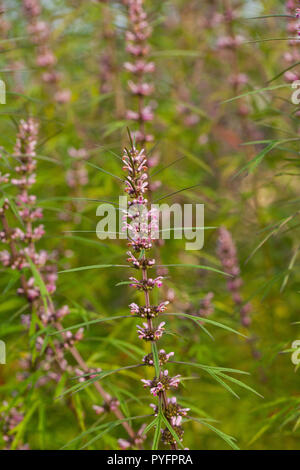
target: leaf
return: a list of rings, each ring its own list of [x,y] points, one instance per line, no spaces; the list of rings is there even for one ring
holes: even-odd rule
[[[208,370],[207,369],[217,372],[227,372],[245,375],[250,375],[250,373],[248,372],[237,369],[228,368],[216,366],[210,366],[197,363],[188,362],[176,361],[168,361],[171,363],[175,363],[188,365],[198,367],[204,370]]]
[[[64,391],[60,396],[54,398],[56,399],[60,399],[64,396],[69,393],[72,395],[84,389],[94,382],[99,381],[115,373],[126,370],[138,367],[142,367],[145,365],[143,364],[134,364],[136,365],[132,365],[123,367],[116,369],[98,372],[93,373],[93,378],[86,380],[82,383],[78,383]],[[86,373],[88,374],[82,374],[80,377],[86,377],[91,375],[91,373]],[[76,378],[74,379],[79,378],[79,377],[74,377]]]
[[[11,450],[16,450],[18,444],[21,440],[24,433],[25,433],[26,427],[36,409],[39,405],[39,401],[35,401],[37,402],[34,402],[25,415],[23,419],[12,431],[17,431],[14,439],[11,445]],[[11,430],[9,434],[12,434]]]
[[[284,226],[291,220],[299,214],[300,214],[300,211],[297,211],[297,212],[284,219],[279,225],[262,240],[252,252],[246,260],[245,263],[246,265],[249,261],[254,255],[264,244],[271,236],[277,234],[283,226]]]
[[[6,194],[6,198],[8,199],[10,207],[11,207],[12,211],[17,219],[21,225],[22,226],[24,226],[24,222],[21,217],[20,218],[19,212],[13,200],[10,196]]]
[[[44,450],[45,448],[45,425],[46,421],[45,408],[45,404],[41,402],[40,401],[39,408],[38,430],[39,438],[39,448],[40,450]]]
[[[266,15],[254,17],[244,18],[244,19],[248,20],[257,19],[274,18],[278,17],[289,18],[293,18],[295,19],[296,17],[292,15],[280,14],[274,14],[272,15]]]
[[[161,429],[162,415],[161,410],[160,410],[156,419],[156,426],[153,441],[152,446],[152,450],[157,450],[161,434]]]
[[[272,142],[267,146],[257,155],[252,159],[235,174],[234,177],[235,178],[239,175],[246,170],[249,170],[249,173],[253,173],[255,169],[261,162],[266,155],[274,148],[278,145],[278,144],[277,140],[276,142]]]
[[[92,320],[73,325],[67,328],[63,329],[50,333],[49,334],[50,336],[59,334],[63,332],[75,329],[86,326],[92,324],[103,323],[101,322],[111,321],[119,319],[130,318],[134,318],[134,316],[132,315],[123,315],[121,316],[106,317],[106,318]]]
[[[234,396],[239,399],[240,398],[238,394],[225,382],[216,374],[211,371],[207,370],[208,374],[212,376],[211,377],[219,383],[230,393]]]
[[[184,447],[177,434],[167,419],[164,415],[163,413],[162,415],[162,419],[165,424],[173,437],[179,446],[183,449],[184,449]]]
[[[48,306],[47,301],[47,299],[50,305],[51,303],[51,299],[48,292],[47,288],[40,274],[35,265],[27,254],[26,252],[25,254],[26,258],[29,264],[33,274],[35,282],[39,288],[43,302],[45,310],[46,311],[48,310]]]
[[[133,282],[131,281],[122,281],[118,283],[117,282],[116,286],[129,285]]]
[[[277,89],[286,87],[290,87],[290,85],[286,84],[282,84],[280,85],[268,87],[263,88],[250,91],[237,96],[226,100],[221,103],[223,104],[228,103],[245,97],[247,96],[251,96],[256,94],[261,93],[265,91],[269,91]]]
[[[100,430],[107,428],[111,428],[112,425],[117,426],[121,425],[124,422],[132,421],[134,420],[147,418],[152,415],[143,415],[139,416],[135,416],[118,420],[100,425],[98,426],[94,426],[85,431],[70,441],[61,448],[64,449],[74,443],[81,439],[87,435],[97,431]]]
[[[73,272],[88,270],[93,269],[100,269],[112,267],[120,267],[129,268],[132,266],[126,265],[116,265],[108,264],[104,264],[102,265],[97,265],[83,266],[76,268],[69,269],[61,271],[58,272],[58,274]]]
[[[284,278],[283,282],[280,289],[280,293],[282,293],[286,286],[288,282],[290,275],[292,271],[297,257],[299,252],[300,246],[299,244],[294,251],[294,252],[288,266],[288,272]]]
[[[151,179],[158,174],[162,172],[168,168],[176,164],[180,161],[185,159],[185,157],[180,157],[180,158],[161,168],[159,168],[155,171],[150,174],[151,178]]]
[[[154,342],[151,343],[151,344],[153,356],[155,371],[156,378],[160,376],[160,372],[159,357],[156,343]]]
[[[107,130],[103,131],[102,136],[103,140],[106,136],[107,137],[120,129],[122,129],[125,127],[126,123],[126,121],[113,121],[104,128]]]
[[[207,266],[202,265],[190,264],[169,264],[167,265],[159,265],[159,267],[187,267],[200,269],[214,272],[228,276],[232,277],[231,275],[215,268]]]
[[[206,421],[204,420],[199,419],[199,418],[190,417],[187,419],[190,419],[199,423],[209,428],[210,429],[220,437],[231,447],[235,450],[239,450],[239,448],[235,443],[234,441],[236,440],[235,438],[229,435],[228,435],[216,428],[212,425]]]
[[[88,165],[96,169],[97,169],[102,172],[122,182],[123,184],[123,179],[118,176],[111,173],[96,165],[90,162],[84,162]]]
[[[218,375],[219,375],[234,383],[247,390],[250,391],[258,396],[262,398],[264,398],[262,395],[246,384],[237,379],[236,379],[221,372],[219,372]]]
[[[157,419],[157,417],[155,417],[155,419],[144,428],[142,432],[142,435],[146,436],[148,433],[156,423]]]
[[[114,428],[120,425],[122,423],[118,422],[115,422],[108,426],[101,432],[91,439],[84,445],[79,449],[82,450],[83,450],[88,447],[92,444],[98,440],[104,435],[109,432]]]
[[[198,51],[186,50],[162,50],[160,51],[156,51],[151,53],[152,58],[153,57],[165,57],[169,58],[174,57],[197,57],[202,54]]]
[[[274,77],[267,82],[270,83],[274,81],[278,78],[283,75],[288,71],[300,64],[300,62],[297,62],[295,63],[290,66],[286,68]]]
[[[161,315],[170,315],[181,316],[203,322],[208,323],[236,334],[245,338],[248,338],[245,335],[233,329],[228,326],[212,320],[206,318],[193,315],[189,314],[179,313],[164,313]]]

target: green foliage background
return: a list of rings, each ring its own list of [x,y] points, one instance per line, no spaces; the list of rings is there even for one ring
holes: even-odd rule
[[[299,337],[299,257],[299,119],[296,106],[291,103],[291,89],[281,76],[269,82],[287,67],[282,58],[288,47],[285,17],[247,18],[256,16],[285,14],[284,2],[280,0],[232,2],[238,15],[233,23],[234,32],[247,38],[237,51],[236,67],[250,78],[242,90],[243,97],[233,100],[235,93],[228,80],[233,68],[232,57],[216,48],[217,39],[227,32],[223,23],[208,27],[206,23],[214,11],[222,12],[222,1],[158,0],[144,2],[153,28],[151,41],[152,59],[156,63],[154,99],[157,105],[152,130],[161,168],[171,165],[154,178],[163,181],[156,193],[157,198],[190,186],[199,186],[174,195],[165,202],[205,203],[205,225],[213,227],[224,225],[232,232],[238,251],[244,285],[243,296],[253,304],[251,332],[256,338],[262,358],[255,361],[246,339],[219,328],[208,325],[213,340],[188,318],[168,317],[167,333],[159,343],[168,351],[174,349],[176,360],[238,369],[251,373],[242,380],[262,395],[263,399],[249,391],[231,384],[240,397],[236,398],[204,372],[187,365],[169,365],[170,373],[180,373],[185,379],[177,394],[179,401],[189,406],[194,417],[214,419],[213,425],[235,438],[240,449],[299,449],[300,421],[299,375],[291,361],[291,343]],[[127,141],[125,109],[132,105],[127,85],[128,75],[122,64],[128,57],[125,49],[126,11],[121,2],[89,2],[81,0],[43,0],[43,17],[51,26],[51,46],[58,59],[56,67],[63,75],[63,87],[72,90],[72,100],[66,105],[55,104],[51,89],[43,84],[40,71],[35,64],[35,48],[26,31],[26,22],[20,1],[7,0],[5,17],[11,26],[0,41],[0,73],[7,86],[7,104],[0,107],[0,144],[8,153],[13,151],[18,120],[32,115],[40,121],[38,176],[34,189],[44,213],[46,234],[40,245],[57,253],[59,271],[94,264],[124,264],[126,247],[124,242],[116,240],[99,241],[95,234],[97,200],[117,201],[123,190],[117,180],[87,165],[89,183],[75,195],[66,183],[66,173],[72,164],[68,148],[88,148],[91,163],[122,177],[119,155]],[[100,403],[93,387],[55,399],[75,383],[67,373],[57,385],[51,382],[38,388],[18,380],[19,360],[35,348],[19,318],[26,310],[23,300],[16,295],[17,278],[10,270],[0,268],[0,337],[7,344],[7,365],[0,367],[0,401],[22,404],[26,416],[16,433],[16,441],[28,442],[31,449],[58,449],[97,423],[114,422],[114,415],[96,416],[91,405]],[[128,305],[134,297],[127,285],[115,286],[129,276],[125,269],[115,267],[60,274],[55,299],[58,305],[68,304],[72,311],[63,324],[69,326],[95,319],[128,314]],[[87,325],[79,349],[89,366],[109,370],[140,362],[146,350],[136,335],[136,319]],[[214,294],[215,313],[210,318],[248,335],[249,331],[242,328],[222,275],[194,268],[170,268],[166,286],[176,292],[172,312],[198,310],[202,298],[211,290]],[[102,380],[104,388],[118,398],[125,416],[151,415],[150,396],[139,380],[152,371],[144,368],[122,371]],[[222,269],[216,254],[217,228],[205,231],[205,246],[201,251],[184,251],[184,241],[168,240],[160,251],[161,264],[200,264]],[[184,445],[192,449],[228,449],[228,444],[199,421],[185,422]],[[101,93],[100,57],[108,49],[112,55],[114,66],[110,93]],[[118,449],[117,439],[126,435],[120,426],[104,434],[87,448],[94,449]],[[186,106],[198,119],[193,126],[187,125],[179,108],[180,104]],[[67,447],[79,449],[88,441],[83,437]],[[238,114],[241,105],[248,106],[249,114],[243,118]],[[146,446],[151,449],[153,429],[148,434]],[[263,152],[270,143],[278,142],[272,150]],[[131,422],[136,430],[144,419]],[[291,219],[277,231],[278,225],[292,215]],[[68,220],[62,220],[61,212],[70,214]],[[252,254],[268,234],[268,239]],[[74,197],[87,198],[79,203]]]

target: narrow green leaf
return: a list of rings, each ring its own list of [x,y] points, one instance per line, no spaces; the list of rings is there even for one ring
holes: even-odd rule
[[[162,419],[164,423],[167,427],[170,432],[176,441],[180,448],[184,449],[184,447],[177,434],[165,416],[162,413]]]
[[[107,317],[105,318],[92,320],[73,325],[67,328],[63,329],[50,333],[49,334],[50,336],[55,335],[57,335],[66,331],[67,331],[80,328],[80,327],[84,327],[93,324],[95,324],[110,321],[121,319],[130,318],[134,318],[134,316],[132,315],[122,315],[124,316],[119,316]]]
[[[58,274],[74,272],[87,270],[96,269],[100,269],[114,267],[120,267],[129,268],[132,266],[126,265],[116,265],[108,264],[104,264],[102,265],[97,265],[83,266],[76,268],[69,269],[61,271],[58,272]]]
[[[181,313],[164,313],[161,315],[171,315],[180,316],[192,319],[213,325],[231,332],[236,334],[245,338],[249,338],[247,336],[228,326],[212,320],[194,315]]]
[[[225,441],[229,446],[235,450],[240,450],[238,446],[236,445],[234,441],[237,440],[233,437],[228,435],[216,428],[212,425],[206,421],[198,418],[190,417],[188,418],[199,423],[209,428],[210,429]]]
[[[156,419],[156,426],[153,440],[152,449],[153,450],[157,450],[161,434],[161,428],[162,414],[160,411]]]

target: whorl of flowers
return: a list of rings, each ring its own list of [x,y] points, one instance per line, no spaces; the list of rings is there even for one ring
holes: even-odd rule
[[[156,66],[148,58],[150,50],[147,41],[152,31],[147,19],[147,15],[143,7],[143,0],[127,0],[129,23],[129,28],[126,34],[126,49],[132,59],[124,64],[125,69],[132,74],[132,78],[128,83],[131,94],[137,98],[137,110],[128,110],[126,114],[127,119],[134,121],[138,123],[138,130],[135,134],[135,138],[143,147],[145,143],[153,140],[153,136],[145,131],[145,123],[153,120],[153,108],[149,103],[145,104],[145,98],[150,96],[153,92],[153,85],[146,80],[146,75],[154,72]]]
[[[167,405],[165,409],[165,414],[167,418],[171,421],[172,425],[179,425],[181,422],[181,418],[187,415],[189,408],[182,408],[177,402],[176,397],[172,397],[167,399]],[[155,416],[157,416],[158,412],[158,407],[154,404],[150,404],[151,408],[153,408]]]
[[[67,171],[66,178],[67,183],[69,187],[73,189],[77,189],[88,184],[88,173],[84,161],[88,158],[88,154],[85,148],[81,148],[77,149],[73,147],[68,149],[68,153],[72,160],[71,168]]]
[[[71,91],[68,89],[61,89],[58,85],[62,78],[61,74],[54,69],[57,62],[57,59],[49,44],[49,42],[51,31],[48,23],[40,19],[40,16],[42,12],[42,8],[39,0],[22,0],[24,13],[27,18],[28,24],[27,30],[31,41],[37,48],[37,52],[36,63],[38,67],[42,69],[42,78],[43,82],[54,86],[54,99],[57,103],[62,104],[69,102],[71,98]]]
[[[135,303],[130,304],[130,312],[144,319],[143,326],[138,326],[138,336],[141,340],[155,344],[163,335],[165,328],[165,322],[159,321],[155,326],[155,318],[167,308],[168,301],[162,302],[158,305],[152,306],[150,296],[150,291],[155,288],[161,288],[163,281],[163,277],[150,278],[147,271],[155,266],[155,260],[147,256],[153,245],[153,231],[158,230],[157,223],[157,214],[148,208],[147,192],[148,186],[147,159],[143,150],[139,151],[132,142],[130,151],[126,149],[123,156],[124,170],[127,174],[125,181],[125,190],[129,196],[128,208],[125,212],[125,218],[130,221],[125,226],[129,229],[128,244],[132,250],[129,254],[128,262],[142,273],[140,278],[130,277],[130,285],[144,293],[144,305],[139,305]],[[180,414],[176,413],[169,418],[167,414],[168,403],[167,391],[178,388],[181,376],[170,377],[165,365],[174,352],[167,354],[163,349],[158,353],[160,369],[159,375],[150,380],[142,380],[144,387],[149,388],[152,395],[158,397],[163,412],[181,439],[183,434],[180,419]],[[177,442],[166,428],[162,433],[163,441],[171,445],[173,449],[177,449]],[[149,353],[143,360],[146,365],[154,367],[153,354]]]
[[[232,296],[233,301],[238,308],[240,313],[241,321],[242,325],[246,327],[250,326],[251,322],[250,311],[251,313],[251,306],[249,302],[242,306],[243,300],[241,293],[241,289],[243,282],[240,273],[240,269],[238,260],[236,247],[229,231],[225,227],[221,227],[219,230],[217,253],[222,264],[224,271],[231,276],[227,283],[228,289]]]

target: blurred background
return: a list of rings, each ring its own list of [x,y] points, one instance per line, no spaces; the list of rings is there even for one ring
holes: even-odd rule
[[[169,372],[184,377],[176,395],[179,402],[191,409],[190,414],[235,437],[240,449],[299,449],[300,425],[299,371],[291,359],[293,341],[299,339],[299,210],[299,106],[291,102],[292,83],[299,78],[300,53],[297,38],[296,1],[174,0],[142,2],[149,26],[147,60],[151,65],[147,81],[153,86],[142,96],[149,115],[141,122],[133,116],[142,100],[133,88],[134,72],[123,63],[132,63],[130,1],[47,0],[36,2],[6,0],[1,2],[0,31],[0,77],[6,84],[6,105],[0,105],[1,156],[13,153],[19,120],[31,116],[39,122],[37,179],[33,189],[39,207],[43,207],[45,234],[38,246],[52,253],[50,262],[60,271],[96,264],[118,265],[126,263],[126,243],[121,240],[99,240],[95,234],[97,205],[103,200],[117,203],[124,185],[105,171],[123,178],[121,157],[123,146],[128,144],[127,125],[132,133],[145,131],[146,149],[150,159],[151,191],[154,199],[170,203],[204,203],[206,232],[203,250],[186,252],[184,240],[167,240],[154,249],[161,265],[177,264],[202,265],[226,271],[220,228],[225,226],[240,273],[235,286],[229,286],[225,275],[190,267],[170,267],[162,272],[167,277],[158,298],[170,300],[169,311],[207,317],[245,335],[248,339],[211,324],[204,324],[213,338],[187,317],[167,316],[166,332],[158,346],[175,352],[176,360],[237,369],[251,373],[240,379],[264,398],[230,382],[239,399],[205,371],[181,364],[169,364]],[[20,279],[12,269],[0,266],[0,338],[7,346],[7,364],[0,367],[2,425],[13,407],[23,416],[13,433],[13,449],[26,444],[31,449],[59,449],[68,443],[69,449],[80,449],[87,441],[85,436],[70,442],[95,425],[114,421],[111,413],[96,414],[93,405],[102,405],[92,385],[76,393],[59,396],[74,384],[74,370],[37,382],[48,374],[38,364],[40,352],[35,354],[35,332],[25,327],[26,301],[15,293]],[[129,314],[128,307],[135,295],[127,284],[116,285],[129,277],[125,269],[113,268],[59,273],[54,298],[58,306],[69,305],[70,313],[64,320],[64,328],[100,318]],[[149,350],[136,336],[137,318],[125,319],[86,325],[78,348],[90,369],[110,370],[138,363]],[[153,376],[150,368],[122,370],[100,382],[108,393],[118,399],[124,417],[151,415],[151,398],[139,380]],[[229,449],[227,442],[201,422],[193,420],[184,423],[184,446],[193,449]],[[119,426],[106,432],[89,445],[88,449],[117,449],[119,437],[126,439],[126,431]],[[151,423],[151,417],[131,422],[136,431],[143,422]],[[152,448],[153,429],[147,435],[144,448]],[[3,194],[10,189],[1,184]]]

